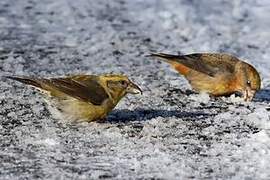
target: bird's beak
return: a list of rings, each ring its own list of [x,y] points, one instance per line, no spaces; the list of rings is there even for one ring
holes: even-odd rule
[[[140,86],[138,86],[132,82],[129,82],[128,86],[126,90],[127,93],[136,94],[140,94],[138,93],[142,94],[142,90],[138,87]]]
[[[251,101],[254,97],[256,93],[256,91],[249,88],[246,89],[241,92],[242,93],[242,97],[243,97],[245,101]]]

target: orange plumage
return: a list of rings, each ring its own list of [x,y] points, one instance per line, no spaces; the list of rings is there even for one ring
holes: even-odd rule
[[[183,75],[187,75],[190,71],[190,68],[187,67],[181,64],[175,62],[171,62],[171,64],[179,73]]]
[[[261,79],[259,74],[255,68],[251,65],[233,56],[228,54],[210,53],[200,53],[184,55],[174,55],[159,53],[151,54],[152,56],[161,58],[168,63],[188,80],[194,90],[198,92],[205,92],[211,95],[216,96],[230,95],[238,92],[242,94],[244,100],[248,101],[252,100],[255,94],[260,88],[261,83]]]

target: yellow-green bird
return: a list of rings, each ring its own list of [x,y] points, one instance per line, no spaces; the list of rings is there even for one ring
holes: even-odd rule
[[[102,75],[76,75],[58,78],[43,78],[21,77],[16,77],[8,76],[7,78],[15,80],[32,86],[38,89],[42,92],[49,95],[50,105],[52,105],[60,111],[64,118],[75,121],[87,121],[104,120],[105,118],[125,95],[128,93],[135,94],[142,93],[141,89],[135,84],[129,80],[127,76],[123,75],[106,74]]]

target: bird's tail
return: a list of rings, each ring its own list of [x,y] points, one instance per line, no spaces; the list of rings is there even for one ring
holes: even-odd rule
[[[175,55],[163,53],[152,53],[148,56],[153,57],[157,57],[170,59],[171,58],[179,58],[179,55]]]
[[[158,57],[162,59],[162,60],[166,62],[171,63],[175,61],[175,59],[179,59],[180,56],[178,55],[174,55],[163,53],[151,53],[151,54],[147,56],[152,57]]]
[[[18,81],[22,83],[34,86],[38,88],[42,88],[41,83],[36,79],[28,77],[24,77],[12,76],[5,76],[6,78]]]
[[[162,53],[153,53],[148,56],[153,57],[157,57],[162,58],[160,59],[168,63],[181,74],[184,75],[186,75],[190,72],[190,68],[187,66],[185,64],[182,60],[184,57],[184,55],[180,56],[182,55],[174,55]]]

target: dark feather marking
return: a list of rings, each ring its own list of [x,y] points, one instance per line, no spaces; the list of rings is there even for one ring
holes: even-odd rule
[[[94,80],[90,79],[87,79],[83,81],[75,80],[68,78],[54,78],[56,79],[51,79],[47,80],[47,79],[42,80],[44,83],[54,87],[60,91],[75,98],[79,99],[83,101],[90,102],[95,105],[101,105],[105,99],[109,98],[108,94],[106,92],[103,87]]]
[[[235,63],[236,59],[231,56],[227,55],[224,56],[232,58],[228,60],[232,61],[230,63],[224,59],[221,55],[217,54],[208,54],[209,58],[205,57],[206,54],[201,53],[197,53],[185,55],[175,55],[160,53],[156,53],[158,54],[152,54],[149,56],[154,56],[158,57],[163,58],[168,62],[176,62],[188,67],[199,72],[206,74],[212,77],[213,77],[218,73],[224,71],[222,72],[232,73],[234,72],[234,68],[232,64]]]
[[[219,67],[212,67],[209,65],[203,62],[202,58],[201,60],[202,55],[200,54],[192,54],[188,55],[182,55],[178,56],[178,62],[179,62],[188,67],[197,71],[208,75],[212,77],[214,77],[217,72],[217,68]]]
[[[10,76],[6,76],[6,78],[18,81],[19,82],[30,85],[40,88],[41,88],[41,84],[37,81],[34,79],[27,77],[22,77]]]
[[[47,86],[52,87],[50,88],[55,89],[68,95],[75,98],[86,102],[90,102],[95,105],[101,105],[105,99],[109,98],[109,97],[104,88],[95,80],[91,78],[86,78],[82,80],[74,80],[71,78],[64,78],[42,79],[37,79],[26,77],[16,77],[9,76],[5,77],[7,78],[21,82],[26,84],[31,85],[44,90],[51,91]]]

